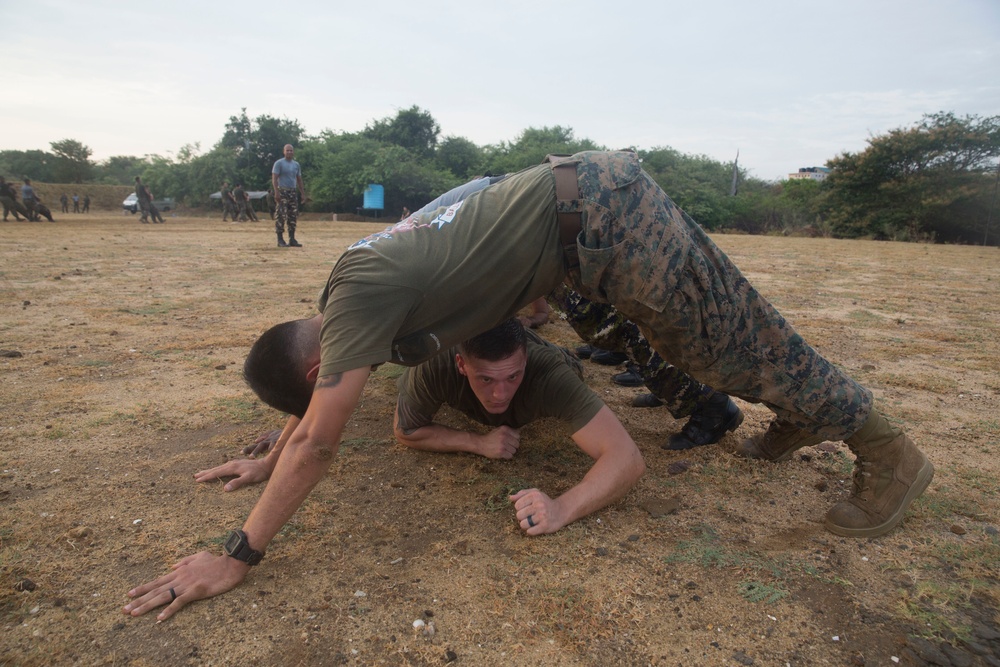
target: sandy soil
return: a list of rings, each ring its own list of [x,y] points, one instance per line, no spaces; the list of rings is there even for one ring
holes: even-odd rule
[[[227,531],[243,522],[261,487],[224,494],[219,484],[196,485],[191,474],[232,457],[258,433],[282,424],[282,416],[258,403],[239,378],[242,359],[254,338],[272,323],[311,314],[315,297],[341,248],[381,225],[303,221],[300,250],[277,249],[269,222],[239,224],[171,215],[164,226],[139,225],[135,217],[101,213],[48,223],[5,223],[0,238],[0,429],[0,664],[224,665],[511,665],[876,665],[903,664],[1000,664],[998,494],[1000,419],[1000,254],[997,249],[719,235],[717,241],[816,347],[873,389],[881,409],[906,428],[938,467],[935,481],[896,531],[876,540],[849,540],[825,533],[821,517],[850,488],[851,456],[842,443],[823,443],[782,464],[742,461],[731,454],[738,440],[766,427],[770,411],[746,403],[744,425],[718,445],[684,453],[659,447],[679,426],[665,411],[630,408],[634,391],[610,383],[611,369],[586,363],[589,383],[620,416],[645,455],[649,471],[626,499],[551,536],[528,539],[516,526],[505,490],[533,484],[554,495],[574,484],[589,467],[561,424],[545,422],[527,428],[517,458],[507,462],[407,451],[390,437],[396,368],[384,365],[370,381],[330,473],[269,548],[267,557],[242,586],[226,595],[192,605],[167,622],[121,615],[127,589],[163,574],[172,562],[201,549],[218,550]],[[563,345],[578,343],[567,325],[557,321],[540,332]],[[675,501],[677,511],[660,517],[656,501]]]

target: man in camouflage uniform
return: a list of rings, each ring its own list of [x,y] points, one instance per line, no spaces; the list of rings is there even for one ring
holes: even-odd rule
[[[8,222],[8,216],[12,212],[16,221],[22,221],[21,215],[30,220],[27,209],[18,201],[16,191],[12,185],[6,182],[6,180],[0,175],[0,202],[3,208],[3,220]]]
[[[232,192],[232,198],[235,204],[235,212],[234,219],[238,219],[239,222],[244,222],[247,220],[246,209],[246,193],[241,183],[238,183]]]
[[[277,208],[275,220],[275,229],[278,247],[302,247],[295,237],[300,195],[303,201],[307,201],[301,175],[301,168],[298,162],[294,160],[294,149],[290,144],[286,144],[283,149],[284,157],[275,162],[272,169],[272,185],[277,203]],[[289,240],[286,244],[283,235],[286,224],[289,232]]]
[[[135,192],[137,197],[137,201],[140,211],[140,222],[144,224],[149,224],[150,209],[151,203],[151,199],[149,191],[141,181],[141,177],[135,176]]]
[[[775,461],[818,439],[844,440],[857,456],[852,496],[826,513],[826,528],[839,536],[876,537],[892,530],[933,478],[933,466],[905,434],[872,409],[872,395],[810,347],[756,290],[696,223],[683,213],[642,169],[635,153],[592,151],[523,170],[445,209],[409,218],[353,244],[339,257],[317,302],[318,315],[273,326],[255,342],[244,365],[244,376],[263,401],[302,420],[289,434],[268,485],[242,527],[228,538],[226,553],[202,552],[184,559],[163,576],[131,590],[123,613],[136,616],[168,604],[157,620],[165,620],[192,601],[224,593],[240,584],[284,525],[328,471],[374,365],[390,361],[412,366],[496,324],[564,282],[590,301],[612,304],[637,326],[656,352],[699,380],[736,396],[767,404],[778,417],[750,453]],[[517,520],[524,523],[535,507],[518,502]]]
[[[89,213],[90,204],[91,202],[89,194],[85,194],[83,198],[82,213]]]
[[[60,198],[61,208],[61,213],[69,213],[68,202],[69,200],[67,194],[63,193]]]
[[[235,203],[232,193],[229,187],[229,183],[226,181],[221,185],[220,192],[223,210],[223,222],[227,221],[227,218],[235,222],[237,219]]]
[[[258,221],[249,192],[245,190],[244,192],[245,210],[246,215],[249,220],[254,222]]]

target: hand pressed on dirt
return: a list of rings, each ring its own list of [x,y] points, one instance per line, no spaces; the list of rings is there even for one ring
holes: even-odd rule
[[[123,613],[136,617],[166,604],[168,605],[157,617],[158,621],[166,620],[189,603],[198,600],[225,593],[241,583],[249,570],[249,566],[233,558],[223,555],[217,555],[207,552],[201,552],[185,558],[171,567],[173,571],[153,581],[128,591],[128,595],[135,599],[123,607]],[[176,596],[171,602],[171,588]]]
[[[265,460],[235,459],[210,469],[195,472],[194,477],[197,482],[206,482],[227,477],[235,477],[223,486],[225,491],[233,491],[245,486],[256,484],[268,480],[274,467]]]

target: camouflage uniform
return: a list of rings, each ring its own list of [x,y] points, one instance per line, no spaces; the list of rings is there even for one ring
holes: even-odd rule
[[[13,212],[15,219],[20,220],[19,214],[30,219],[27,209],[21,203],[16,200],[16,191],[12,185],[0,178],[0,202],[3,208],[3,220],[7,221],[10,213]]]
[[[69,213],[68,202],[69,201],[67,195],[62,194],[60,198],[61,208],[62,213]]]
[[[299,205],[298,191],[295,187],[289,188],[280,187],[276,193],[277,205],[275,219],[275,233],[282,234],[287,224],[290,237],[295,235]]]
[[[235,204],[235,208],[234,219],[238,219],[239,222],[244,222],[247,220],[246,209],[246,195],[242,185],[238,185],[232,192],[232,197]]]
[[[652,348],[700,381],[745,400],[765,403],[784,421],[833,441],[846,440],[863,426],[872,410],[872,394],[816,352],[750,283],[696,223],[680,210],[641,167],[635,153],[585,152],[566,158],[550,158],[552,165],[576,163],[579,199],[557,200],[557,212],[582,213],[583,229],[577,240],[574,266],[570,266],[566,282],[588,299],[598,303],[613,303],[621,315],[637,324]]]
[[[223,212],[223,222],[227,221],[227,218],[231,218],[234,222],[237,219],[233,196],[231,192],[228,188],[228,183],[224,183],[220,190]]]
[[[82,213],[89,213],[90,203],[90,199],[89,195],[85,195],[83,199]]]
[[[141,215],[140,220],[141,223],[148,224],[149,220],[151,200],[147,188],[137,180],[135,189],[137,200]]]
[[[564,313],[568,322],[580,337],[596,347],[626,353],[637,365],[645,386],[663,401],[664,405],[675,419],[681,419],[689,416],[708,398],[716,393],[712,388],[702,384],[667,362],[653,350],[636,325],[626,319],[609,304],[598,304],[584,298],[578,293],[561,284],[549,297],[556,309]]]

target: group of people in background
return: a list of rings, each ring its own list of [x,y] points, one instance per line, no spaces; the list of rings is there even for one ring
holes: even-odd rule
[[[154,203],[152,194],[147,185],[143,184],[140,176],[135,176],[135,191],[140,212],[140,223],[149,224],[150,220],[154,224],[158,223],[163,224],[164,220],[160,212]]]
[[[78,194],[74,193],[72,196],[73,208],[73,213],[89,213],[91,203],[89,194],[85,194],[82,200]],[[60,196],[61,209],[63,213],[69,213],[69,203],[70,199],[65,193]]]
[[[249,220],[257,223],[258,219],[253,208],[250,196],[241,183],[237,183],[235,188],[231,189],[228,181],[222,183],[220,190],[223,210],[223,221],[230,219],[234,222],[244,222]],[[267,197],[269,210],[272,218],[274,214],[273,193],[269,191]]]

